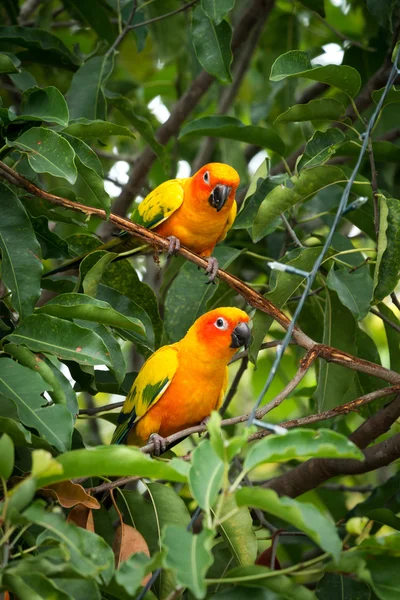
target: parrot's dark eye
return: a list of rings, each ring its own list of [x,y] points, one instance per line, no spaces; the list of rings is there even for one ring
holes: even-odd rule
[[[206,171],[203,176],[203,179],[206,184],[209,184],[210,182],[210,176],[208,171]]]
[[[214,324],[216,327],[217,328],[224,331],[225,330],[228,328],[228,322],[223,318],[221,317],[217,319]]]

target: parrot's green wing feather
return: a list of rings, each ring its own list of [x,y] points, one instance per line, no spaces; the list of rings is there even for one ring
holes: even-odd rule
[[[181,184],[181,180],[176,179],[167,181],[163,183],[150,193],[146,197],[139,205],[131,216],[131,221],[138,224],[148,229],[152,229],[166,220],[181,206],[184,198],[184,190]]]
[[[178,351],[177,344],[167,346],[163,347],[156,351],[146,362],[139,373],[126,399],[118,419],[117,427],[114,433],[111,443],[123,444],[134,423],[140,419],[162,396],[170,384],[178,368]]]

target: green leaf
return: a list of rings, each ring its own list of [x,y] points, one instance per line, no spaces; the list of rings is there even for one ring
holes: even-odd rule
[[[384,322],[384,326],[386,334],[390,358],[390,368],[396,372],[400,372],[400,364],[399,341],[398,333],[391,326]],[[378,306],[379,311],[385,315],[389,320],[393,322],[400,328],[400,320],[396,316],[394,312],[384,303],[380,303]]]
[[[105,121],[107,113],[107,105],[104,90],[106,84],[114,68],[114,58],[113,53],[106,55],[92,57],[83,64],[74,75],[68,92],[66,96],[70,114],[70,119],[73,120],[82,118],[90,120],[99,119]],[[73,131],[66,132],[81,137]]]
[[[120,504],[120,508],[125,511],[128,506],[127,517],[127,522],[137,529],[143,536],[147,543],[152,556],[161,550],[161,537],[163,529],[168,525],[173,525],[188,526],[190,519],[190,514],[182,498],[171,488],[165,485],[158,483],[146,483],[147,492],[146,497],[136,491],[123,490],[122,492],[124,499]]]
[[[396,199],[380,197],[380,222],[379,227],[378,250],[374,276],[374,302],[381,301],[395,289],[400,277],[400,201]]]
[[[238,508],[233,494],[225,497],[221,514],[222,519],[236,508],[237,512],[223,522],[218,528],[219,533],[222,535],[233,556],[237,561],[239,565],[249,565],[254,564],[257,556],[258,546],[257,538],[253,526],[253,521],[248,509],[246,507]]]
[[[275,304],[279,308],[283,307],[288,300],[299,288],[304,280],[303,277],[283,272],[273,272],[270,283],[271,290],[263,296]],[[253,319],[252,339],[250,347],[250,354],[251,360],[255,362],[263,340],[273,321],[272,317],[261,311],[257,311]],[[300,251],[296,250],[287,254],[282,262],[302,270],[309,271],[312,267],[321,251],[320,247],[314,248],[307,248]]]
[[[98,298],[110,304],[116,310],[120,313],[131,318],[132,314],[145,326],[145,335],[131,329],[119,329],[118,332],[120,336],[144,347],[154,352],[154,333],[152,327],[152,323],[149,316],[145,310],[134,301],[118,292],[114,289],[102,284],[98,288]]]
[[[82,2],[79,0],[65,0],[65,7],[73,16],[87,24],[99,37],[101,40],[105,39],[111,44],[113,43],[117,36],[116,26],[112,23],[110,18],[112,14],[107,3],[96,0],[86,0]]]
[[[59,295],[49,301],[43,306],[37,309],[37,313],[43,313],[65,319],[81,319],[112,326],[135,330],[139,333],[144,333],[144,328],[141,322],[135,318],[129,318],[116,311],[106,302],[101,301],[85,294],[68,293]]]
[[[22,446],[40,448],[51,450],[51,446],[44,440],[39,437],[32,434],[19,422],[11,418],[0,416],[0,432],[8,434],[16,446]],[[16,416],[18,419],[18,412]]]
[[[54,582],[40,572],[38,573],[24,573],[19,576],[7,573],[4,576],[4,583],[9,591],[13,592],[21,600],[40,600],[53,598],[57,598],[57,600],[71,600],[71,596],[64,592],[56,586]]]
[[[196,265],[186,262],[170,287],[166,298],[164,323],[166,332],[170,341],[175,342],[181,339],[186,333],[189,328],[197,318],[206,312],[207,308],[207,302],[214,296],[217,286],[211,286],[205,285],[204,276],[198,269]],[[240,251],[229,247],[219,246],[214,250],[213,255],[218,261],[220,268],[225,269],[239,256]]]
[[[400,587],[400,575],[398,557],[382,556],[374,556],[368,561],[367,565],[369,573],[366,578],[370,584],[377,597],[381,600],[397,600]]]
[[[335,152],[335,147],[345,140],[345,136],[339,129],[333,128],[328,128],[325,132],[316,131],[312,137],[307,143],[303,155],[297,164],[297,168],[299,171],[304,168],[309,168],[313,166],[325,163]]]
[[[36,541],[39,545],[48,540],[53,540],[62,544],[69,555],[72,567],[84,576],[99,582],[109,583],[114,571],[114,555],[109,545],[98,535],[80,527],[66,523],[59,513],[47,512],[41,501],[37,501],[22,513],[26,519],[44,529]]]
[[[400,530],[400,518],[393,513],[394,512],[387,508],[379,508],[368,512],[366,516],[370,519],[374,521],[390,527],[397,530]]]
[[[135,134],[125,126],[119,125],[114,123],[99,119],[90,120],[84,117],[74,119],[62,132],[83,139],[87,139],[98,138],[102,139],[111,136],[120,136],[129,137],[135,139]]]
[[[280,462],[298,459],[305,460],[311,458],[345,458],[350,459],[363,460],[364,457],[360,449],[347,439],[348,438],[334,431],[326,429],[313,430],[307,429],[296,429],[290,431],[284,436],[268,436],[252,445],[246,456],[244,463],[243,468],[246,473],[250,471],[261,464]]]
[[[327,84],[339,88],[351,97],[356,96],[361,86],[361,78],[357,70],[352,67],[345,65],[313,66],[310,61],[308,54],[305,52],[294,50],[286,53],[278,57],[272,65],[270,77],[271,81],[280,81],[287,78],[302,77]]]
[[[164,530],[163,535],[163,545],[166,550],[166,555],[164,559],[165,566],[173,570],[177,578],[178,584],[189,589],[197,599],[205,598],[206,592],[205,575],[213,560],[211,549],[213,533],[205,528],[199,535],[194,535],[183,527],[174,525],[167,525]]]
[[[35,56],[36,62],[46,62],[61,67],[75,71],[80,62],[77,56],[71,53],[64,43],[56,36],[42,29],[14,26],[0,27],[0,42],[8,45],[13,44],[32,51],[26,55]]]
[[[327,278],[327,283],[328,287],[337,293],[339,298],[343,305],[349,309],[357,320],[361,320],[366,317],[369,311],[372,298],[373,288],[373,281],[369,273],[368,267],[358,269],[353,272],[349,272],[346,268],[342,267],[336,270],[332,266]]]
[[[40,295],[40,281],[43,268],[40,258],[40,247],[37,241],[30,221],[23,206],[17,196],[5,185],[0,184],[1,217],[0,222],[0,246],[2,257],[2,280],[12,293],[11,301],[21,320],[33,312],[36,303]]]
[[[12,473],[14,465],[14,444],[12,439],[4,432],[0,439],[0,478],[6,481],[8,480]]]
[[[57,133],[49,129],[41,127],[36,127],[28,130],[13,141],[7,140],[7,146],[16,148],[22,152],[27,153],[29,164],[34,171],[38,173],[48,173],[53,176],[65,178],[69,183],[74,184],[77,178],[77,171],[74,161],[75,154],[69,143]]]
[[[21,62],[16,56],[10,53],[3,53],[3,51],[0,55],[0,74],[20,73],[18,68]]]
[[[152,560],[142,553],[134,553],[127,560],[123,561],[119,568],[115,573],[115,580],[118,585],[122,586],[131,597],[137,590],[141,586],[141,582],[145,576],[149,574],[154,568],[154,560]]]
[[[388,104],[400,102],[400,90],[398,90],[393,86],[389,91],[384,101],[383,107],[387,106]],[[380,90],[376,90],[372,92],[372,98],[375,104],[378,103],[383,93],[386,88],[381,88]]]
[[[63,387],[50,365],[52,365],[44,355],[34,354],[27,348],[11,343],[9,343],[4,346],[5,353],[6,352],[12,356],[21,364],[39,373],[44,380],[49,384],[50,388],[49,394],[54,402],[58,404],[67,404],[67,399]],[[74,406],[75,412],[71,411],[73,415],[77,412],[76,397]],[[64,376],[56,369],[62,378]]]
[[[271,150],[280,155],[285,155],[285,144],[278,134],[272,129],[268,127],[264,127],[245,125],[238,119],[226,116],[207,116],[192,121],[183,127],[179,137],[190,136],[206,136],[227,139],[231,139],[257,145]]]
[[[29,89],[24,92],[21,107],[21,111],[17,118],[19,120],[36,121],[34,120],[56,123],[64,127],[68,125],[69,116],[68,107],[64,98],[60,91],[55,86],[49,86],[44,88],[34,87]]]
[[[309,537],[325,551],[331,554],[337,561],[340,555],[342,544],[333,521],[320,512],[314,505],[307,503],[297,501],[287,497],[280,497],[272,490],[268,489],[243,487],[236,492],[236,500],[239,506],[250,506],[264,510],[278,518],[290,523],[300,530],[305,532]]]
[[[324,5],[324,0],[301,0],[301,4],[302,4],[311,10],[316,12],[321,16],[324,18],[326,15]]]
[[[42,255],[44,259],[53,258],[68,258],[69,256],[68,244],[58,235],[49,228],[49,220],[44,216],[37,217],[30,217],[30,220],[35,233],[36,237],[40,244]]]
[[[382,162],[386,161],[395,162],[400,162],[400,148],[396,145],[387,141],[373,141],[373,146],[374,160]],[[359,146],[351,142],[345,142],[336,148],[336,154],[342,156],[358,157],[359,153]]]
[[[202,67],[210,74],[223,82],[231,82],[232,78],[230,72],[230,68],[232,60],[232,55],[230,46],[232,34],[230,25],[224,20],[217,25],[205,14],[200,6],[194,9],[192,17],[192,26],[191,31],[193,44],[197,58]]]
[[[102,165],[97,155],[88,144],[87,144],[82,140],[63,131],[62,136],[65,137],[72,147],[79,158],[82,164],[91,169],[101,178],[103,178],[104,174]]]
[[[350,577],[335,573],[325,573],[323,577],[318,581],[315,593],[319,600],[371,600],[371,590],[365,583],[358,581]]]
[[[349,310],[340,302],[336,293],[330,293],[326,290],[324,325],[324,334],[322,342],[324,344],[330,345],[350,354],[356,354],[356,348],[355,339],[357,324]],[[315,395],[319,412],[331,409],[343,403],[343,399],[353,383],[355,375],[353,371],[325,361],[320,361],[317,388]]]
[[[334,121],[338,121],[345,112],[345,106],[340,102],[332,98],[314,99],[305,104],[300,104],[294,105],[281,114],[275,119],[275,123],[280,122],[291,122],[314,121],[325,120]]]
[[[106,346],[111,363],[110,369],[115,376],[116,381],[120,386],[123,382],[126,374],[126,361],[119,342],[114,336],[110,329],[104,325],[84,320],[80,320],[78,324],[82,326],[90,329],[96,333],[102,340]],[[129,393],[130,388],[128,390]]]
[[[215,600],[246,600],[250,597],[255,600],[315,600],[315,594],[304,586],[294,583],[292,577],[281,575],[277,572],[273,572],[273,576],[271,576],[271,571],[263,566],[253,565],[249,566],[235,568],[225,573],[221,581],[234,579],[241,583],[241,586],[229,589],[224,592],[219,593],[211,598]],[[239,589],[239,593],[235,592]]]
[[[95,365],[102,364],[111,365],[106,347],[99,336],[91,331],[66,320],[45,314],[36,314],[27,318],[7,339],[26,346],[36,352],[49,352],[61,359],[72,360],[84,365]]]
[[[140,307],[144,309],[149,318],[154,335],[154,347],[158,348],[160,342],[163,329],[163,323],[160,317],[157,299],[151,287],[140,280],[135,270],[132,266],[128,259],[111,263],[103,277],[104,283],[135,303],[134,306]],[[145,322],[143,321],[146,327],[146,336],[149,337],[150,332]],[[132,317],[132,312],[127,314]]]
[[[97,294],[97,290],[104,273],[110,263],[117,255],[117,253],[107,252],[99,258],[99,259],[86,273],[83,278],[82,285],[84,293],[95,298]],[[83,260],[81,264],[83,266]]]
[[[270,224],[282,213],[296,204],[301,201],[305,201],[313,196],[319,191],[329,186],[342,182],[347,182],[347,178],[340,168],[333,166],[316,166],[301,172],[298,178],[297,176],[290,177],[291,186],[277,185],[266,197],[260,207],[253,225],[253,235],[256,240],[259,234],[266,226]]]
[[[103,209],[108,216],[110,212],[111,202],[110,197],[104,188],[104,181],[102,177],[97,174],[95,170],[86,166],[77,155],[75,158],[75,163],[78,173],[78,177],[76,186],[84,198],[85,205]]]
[[[133,447],[116,445],[108,446],[98,446],[88,449],[73,450],[59,456],[56,460],[62,467],[62,473],[55,472],[41,473],[37,483],[38,487],[44,487],[62,481],[83,477],[134,476],[158,479],[164,479],[168,481],[185,482],[187,478],[167,463],[150,458],[150,456]]]
[[[235,0],[201,0],[202,8],[204,12],[215,24],[215,25],[219,25],[226,15],[233,9],[235,4]]]
[[[66,407],[59,404],[46,407],[47,401],[40,395],[50,387],[38,374],[8,358],[3,358],[0,362],[0,393],[15,402],[20,420],[25,426],[35,428],[41,436],[60,451],[67,451],[70,446],[73,428],[73,422],[72,415]]]
[[[194,498],[202,509],[209,515],[221,489],[224,477],[224,463],[214,451],[209,440],[203,440],[193,452],[191,468],[189,472],[189,485]]]

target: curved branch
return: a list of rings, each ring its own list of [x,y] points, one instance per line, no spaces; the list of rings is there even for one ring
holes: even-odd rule
[[[46,192],[22,176],[0,160],[0,175],[12,183],[26,190],[37,197],[42,198],[54,204],[88,215],[94,215],[105,221],[109,220],[118,228],[130,233],[153,248],[164,250],[168,250],[169,241],[163,237],[143,227],[117,215],[111,213],[108,218],[104,210],[92,207]],[[293,341],[304,349],[317,351],[319,357],[329,362],[335,363],[351,369],[372,375],[393,384],[400,383],[400,374],[368,361],[364,360],[332,347],[320,344],[316,342],[295,326],[293,333]],[[253,289],[237,277],[219,268],[218,277],[245,299],[249,305],[266,313],[279,323],[284,329],[288,328],[291,322],[289,318],[269,300]],[[182,246],[179,252],[185,259],[204,269],[208,266],[207,260]]]

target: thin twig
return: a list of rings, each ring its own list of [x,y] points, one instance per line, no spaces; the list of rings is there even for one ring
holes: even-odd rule
[[[374,156],[373,151],[372,141],[371,136],[368,141],[368,152],[371,170],[371,186],[373,194],[374,220],[374,225],[377,243],[378,243],[379,233],[379,206],[378,195],[379,193],[377,179],[377,173],[376,169]]]
[[[242,359],[241,364],[236,374],[229,390],[221,407],[219,411],[222,417],[224,415],[236,393],[241,379],[248,366],[248,358],[247,356]]]
[[[320,21],[322,23],[333,33],[342,41],[348,42],[352,45],[360,48],[365,51],[370,52],[375,52],[376,50],[370,46],[366,46],[360,42],[348,37],[340,32],[340,31],[333,26],[320,15],[316,11],[312,11],[315,17],[317,17]]]
[[[370,311],[372,313],[380,318],[391,327],[395,330],[400,333],[400,326],[395,323],[378,310],[371,308]]]
[[[390,295],[391,298],[393,303],[399,311],[400,309],[400,302],[395,292],[392,292]]]
[[[103,492],[108,491],[117,487],[120,487],[129,483],[137,481],[141,478],[140,477],[133,476],[129,477],[124,477],[111,482],[104,483],[94,487],[86,489],[87,494],[97,494]]]
[[[185,11],[191,7],[200,0],[192,0],[181,7],[170,12],[141,22],[130,26],[128,30],[133,30],[151,24],[158,21],[163,20],[179,13]]]
[[[280,216],[287,231],[287,232],[292,240],[298,247],[303,248],[304,248],[304,246],[300,241],[297,236],[294,230],[291,226],[288,220],[284,214],[283,212]]]
[[[133,5],[125,26],[122,32],[118,36],[114,42],[106,52],[106,56],[107,56],[113,53],[124,39],[129,32],[131,28],[131,23],[135,15],[137,8],[137,0],[133,0]]]
[[[298,385],[318,357],[318,349],[314,348],[306,353],[300,364],[300,366],[296,374],[292,379],[278,395],[261,409],[257,412],[257,418],[261,418],[267,414],[282,403]]]
[[[111,160],[114,162],[123,161],[128,163],[129,164],[133,165],[137,162],[137,157],[128,155],[126,154],[116,154],[102,150],[103,149],[96,148],[95,151],[98,156],[106,159]]]

